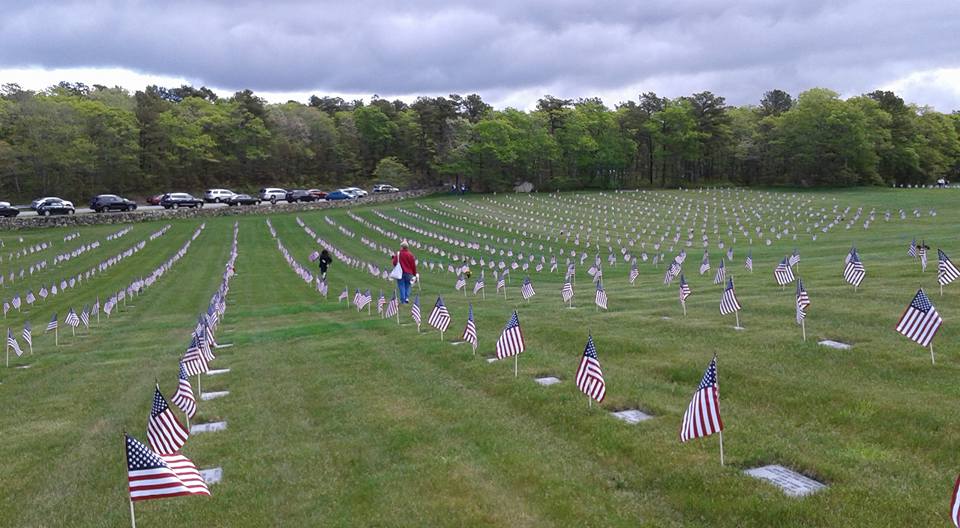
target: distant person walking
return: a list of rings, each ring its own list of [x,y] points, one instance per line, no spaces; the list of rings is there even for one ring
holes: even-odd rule
[[[329,253],[326,249],[323,249],[318,259],[318,263],[322,278],[325,280],[326,278],[328,266],[332,263],[332,259]]]
[[[392,257],[392,263],[395,267],[399,262],[402,272],[402,277],[397,280],[400,302],[404,304],[408,304],[411,285],[413,278],[418,276],[416,266],[416,259],[413,254],[409,251],[407,240],[401,241],[401,248],[399,252]]]

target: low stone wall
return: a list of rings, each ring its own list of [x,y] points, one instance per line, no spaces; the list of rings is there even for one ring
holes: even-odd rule
[[[359,200],[344,200],[338,201],[288,204],[284,203],[247,206],[221,207],[216,208],[139,210],[130,212],[49,216],[42,217],[38,216],[6,218],[0,218],[0,231],[15,231],[24,229],[111,224],[120,224],[172,219],[248,215],[265,215],[367,205],[420,197],[435,193],[436,189],[426,189],[384,194],[371,194]]]

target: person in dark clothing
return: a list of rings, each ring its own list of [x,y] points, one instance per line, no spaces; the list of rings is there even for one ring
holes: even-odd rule
[[[327,271],[329,264],[333,261],[329,253],[326,249],[323,249],[318,260],[320,272],[323,279],[327,279],[326,278]]]

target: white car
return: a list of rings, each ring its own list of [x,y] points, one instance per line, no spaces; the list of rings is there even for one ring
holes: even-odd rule
[[[360,196],[356,193],[356,191],[351,188],[341,188],[335,191],[346,195],[352,199],[356,199]]]
[[[375,193],[388,193],[399,192],[398,188],[388,184],[378,184],[373,187],[372,192]]]
[[[286,198],[287,191],[281,188],[264,188],[259,191],[259,199],[262,201],[268,201],[274,204],[278,201],[287,199]]]
[[[227,189],[208,189],[204,194],[203,199],[208,203],[214,203],[227,202],[231,198],[237,194],[232,191]]]
[[[347,187],[349,188],[340,189],[346,191],[350,191],[358,197],[363,197],[367,196],[368,192],[364,190],[356,187]]]

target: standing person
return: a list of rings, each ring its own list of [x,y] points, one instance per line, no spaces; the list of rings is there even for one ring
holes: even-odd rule
[[[318,259],[319,267],[321,275],[324,280],[326,279],[327,270],[330,263],[332,263],[332,259],[327,249],[323,249]]]
[[[409,251],[407,240],[402,240],[400,252],[392,257],[392,263],[395,267],[399,261],[402,272],[402,278],[397,280],[400,299],[401,304],[409,304],[409,295],[411,287],[411,281],[417,275],[416,264],[416,259],[413,254]]]

